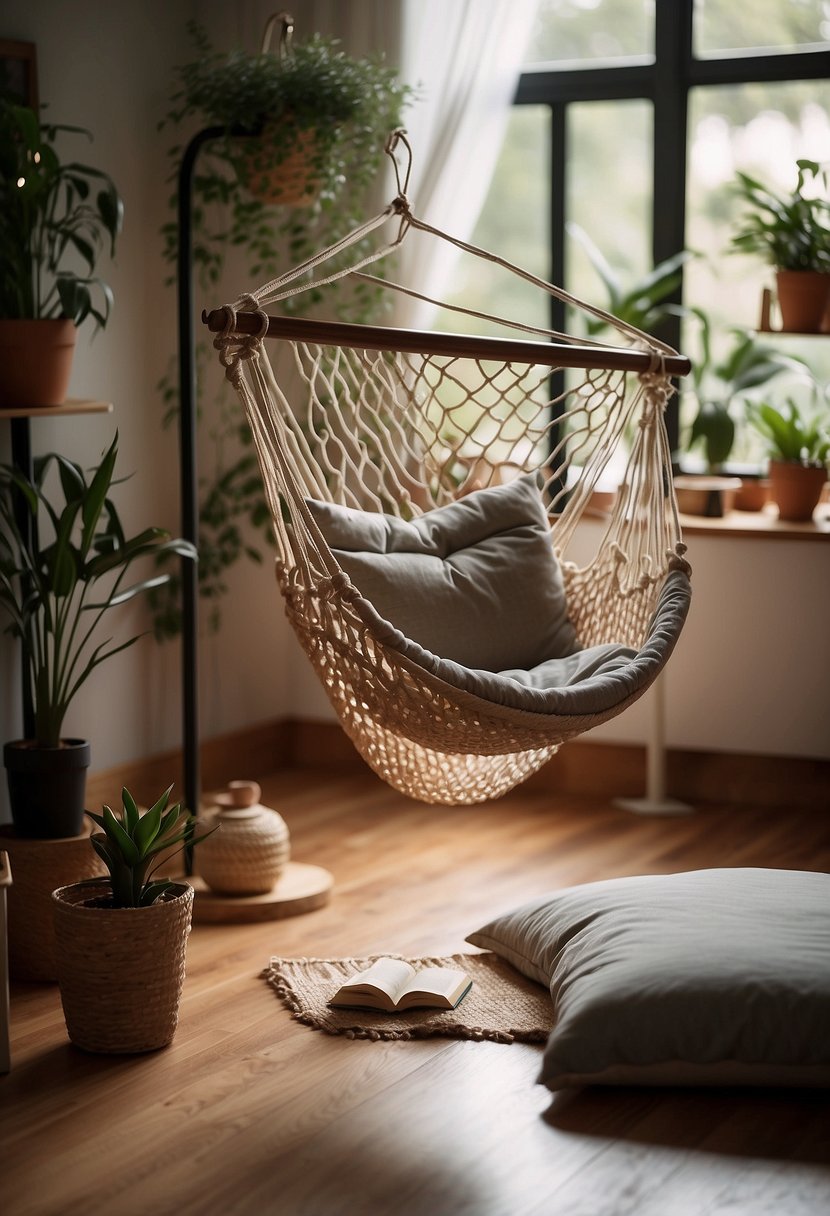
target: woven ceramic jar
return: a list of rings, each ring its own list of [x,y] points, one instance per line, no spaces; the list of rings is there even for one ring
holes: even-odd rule
[[[218,830],[200,842],[196,857],[199,874],[210,889],[219,894],[238,896],[265,894],[274,888],[289,861],[290,842],[288,829],[280,814],[260,804],[261,789],[254,781],[234,781],[229,784],[225,792],[214,796],[215,808],[204,816],[206,827],[218,826]]]

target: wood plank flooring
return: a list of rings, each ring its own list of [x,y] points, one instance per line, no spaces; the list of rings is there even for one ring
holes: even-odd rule
[[[548,792],[527,790],[476,808],[432,808],[407,801],[369,775],[297,770],[263,780],[263,801],[279,809],[291,828],[294,859],[326,866],[336,877],[331,904],[308,915],[258,926],[203,925],[192,930],[179,1028],[171,1048],[149,1056],[114,1058],[86,1055],[68,1044],[56,986],[12,985],[12,1073],[0,1080],[0,1205],[5,1216],[174,1216],[437,1216],[460,1213],[478,1216],[815,1216],[830,1209],[830,1098],[819,1092],[584,1090],[554,1097],[535,1083],[541,1047],[439,1040],[375,1043],[330,1037],[293,1022],[259,974],[271,955],[334,957],[375,953],[438,954],[468,949],[463,938],[495,912],[557,887],[619,875],[719,866],[756,865],[830,871],[830,827],[826,807],[807,812],[765,807],[705,806],[683,819],[641,819],[602,801],[553,800]]]

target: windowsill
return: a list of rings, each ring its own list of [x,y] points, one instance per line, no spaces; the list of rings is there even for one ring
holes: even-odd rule
[[[812,521],[797,523],[778,520],[775,507],[768,507],[758,512],[731,511],[724,517],[718,518],[681,514],[680,521],[684,535],[722,536],[771,540],[802,540],[827,541],[830,537],[830,503],[822,502],[816,509]]]

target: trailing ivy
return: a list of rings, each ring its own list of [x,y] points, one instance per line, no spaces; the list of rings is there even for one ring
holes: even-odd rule
[[[204,299],[214,300],[231,250],[243,256],[246,275],[255,282],[264,281],[341,238],[367,217],[369,188],[377,181],[387,135],[399,125],[413,90],[398,82],[395,71],[378,58],[353,59],[340,50],[338,42],[315,35],[281,59],[273,53],[216,52],[197,22],[188,23],[196,58],[177,69],[170,109],[160,127],[180,131],[182,137],[170,150],[171,216],[176,215],[178,170],[187,140],[203,127],[221,126],[228,134],[203,146],[193,180],[193,269]],[[228,570],[244,557],[259,563],[271,539],[270,522],[250,433],[224,381],[211,406],[204,401],[210,349],[200,344],[197,350],[198,415],[201,431],[207,430],[215,451],[212,473],[200,479],[199,540],[199,594],[209,606],[208,624],[218,628]],[[313,157],[321,188],[313,202],[303,206],[274,205],[259,200],[240,184],[237,174],[243,149],[267,125],[277,161],[291,153],[301,133],[315,127],[321,133]],[[341,319],[367,323],[378,316],[381,298],[376,288],[360,283],[340,293],[334,312]],[[175,578],[154,597],[155,627],[159,636],[175,636],[181,629],[180,584]],[[164,257],[175,280],[179,233],[175,217],[162,227]],[[168,425],[179,410],[175,367],[159,383]],[[320,292],[311,290],[282,302],[285,313],[306,313],[320,303]],[[327,263],[329,270],[357,261],[370,247],[366,241]]]

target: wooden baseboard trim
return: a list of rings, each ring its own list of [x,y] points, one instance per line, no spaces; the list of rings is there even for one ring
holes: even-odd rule
[[[285,720],[271,720],[202,742],[200,751],[202,788],[206,790],[219,787],[234,779],[255,779],[257,775],[287,767],[293,763],[292,723]],[[169,784],[174,783],[174,797],[181,797],[183,793],[183,758],[181,748],[141,759],[89,774],[87,782],[87,806],[92,807],[120,802],[121,788],[126,786],[141,805],[150,805]]]
[[[830,798],[830,761],[797,757],[705,752],[673,749],[667,755],[667,795],[686,802],[802,808],[826,807]],[[273,720],[204,742],[201,749],[202,783],[205,789],[217,788],[233,778],[255,778],[286,767],[331,768],[343,771],[365,771],[365,764],[337,722]],[[574,741],[563,747],[560,753],[526,783],[528,789],[598,798],[637,797],[644,795],[646,756],[643,746],[581,741]],[[93,807],[119,800],[121,787],[126,785],[141,803],[154,800],[171,781],[182,791],[182,751],[176,750],[91,774],[87,786],[87,805]]]

